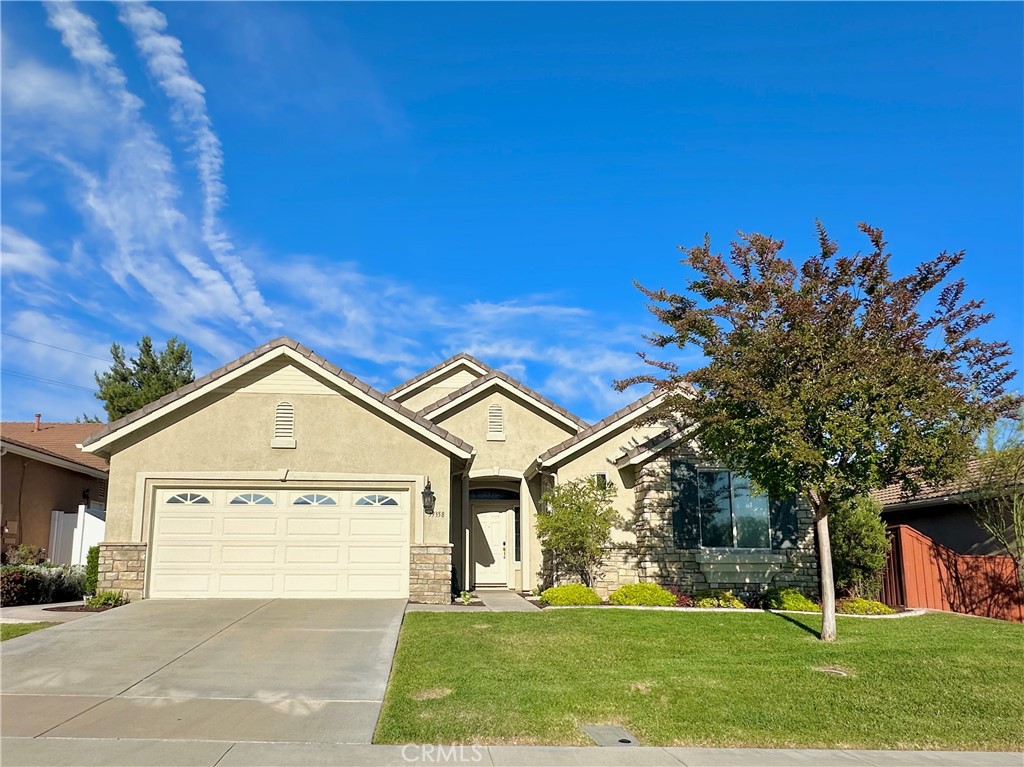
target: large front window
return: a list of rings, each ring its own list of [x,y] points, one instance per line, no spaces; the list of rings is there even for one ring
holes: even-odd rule
[[[699,468],[688,462],[673,462],[672,470],[676,504],[673,520],[676,544],[679,548],[699,548],[762,549],[778,548],[782,539],[773,543],[773,526],[778,525],[781,529],[783,520],[791,516],[790,505],[772,504],[767,495],[755,491],[749,479],[724,469],[710,468]]]

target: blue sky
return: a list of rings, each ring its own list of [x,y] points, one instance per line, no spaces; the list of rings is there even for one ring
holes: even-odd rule
[[[653,324],[630,280],[681,290],[686,276],[675,247],[699,243],[707,231],[722,250],[738,229],[782,237],[795,257],[811,253],[817,217],[849,252],[867,246],[854,227],[862,219],[885,229],[900,273],[944,249],[969,251],[960,272],[997,317],[983,335],[1013,342],[1015,368],[1022,369],[1024,93],[1021,4],[270,4],[41,5],[5,2],[2,11],[3,420],[66,419],[103,410],[88,390],[112,343],[178,334],[193,346],[197,376],[277,335],[291,335],[372,384],[384,389],[462,349],[504,369],[588,419],[598,419],[640,392],[615,393],[610,381],[642,369],[635,355]],[[684,367],[700,359],[679,354]]]

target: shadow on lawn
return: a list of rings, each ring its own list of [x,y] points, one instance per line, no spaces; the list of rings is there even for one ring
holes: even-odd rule
[[[808,625],[801,620],[784,613],[774,612],[768,611],[771,615],[784,620],[796,626],[817,638],[820,638],[820,631]]]

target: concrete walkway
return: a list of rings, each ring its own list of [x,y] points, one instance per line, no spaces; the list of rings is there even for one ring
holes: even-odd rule
[[[83,600],[77,600],[72,602],[68,602],[34,605],[26,605],[0,608],[0,623],[6,623],[17,624],[43,622],[62,623],[100,614],[91,612],[65,612],[49,611],[44,608],[79,606],[83,605]]]
[[[476,589],[475,593],[489,610],[493,612],[539,612],[540,608],[525,599],[515,592],[504,589],[481,589]]]
[[[74,765],[80,767],[146,767],[150,765],[189,767],[393,767],[446,764],[479,767],[1021,767],[1024,757],[1021,753],[971,752],[755,749],[546,747],[526,746],[346,745],[307,743],[86,739],[72,738],[4,738],[3,743],[3,767],[50,767],[54,765]]]

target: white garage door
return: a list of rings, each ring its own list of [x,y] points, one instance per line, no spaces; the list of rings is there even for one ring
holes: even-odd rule
[[[266,598],[407,597],[409,577],[409,492],[390,490],[313,490],[176,488],[158,491],[149,559],[149,596],[153,598]]]

